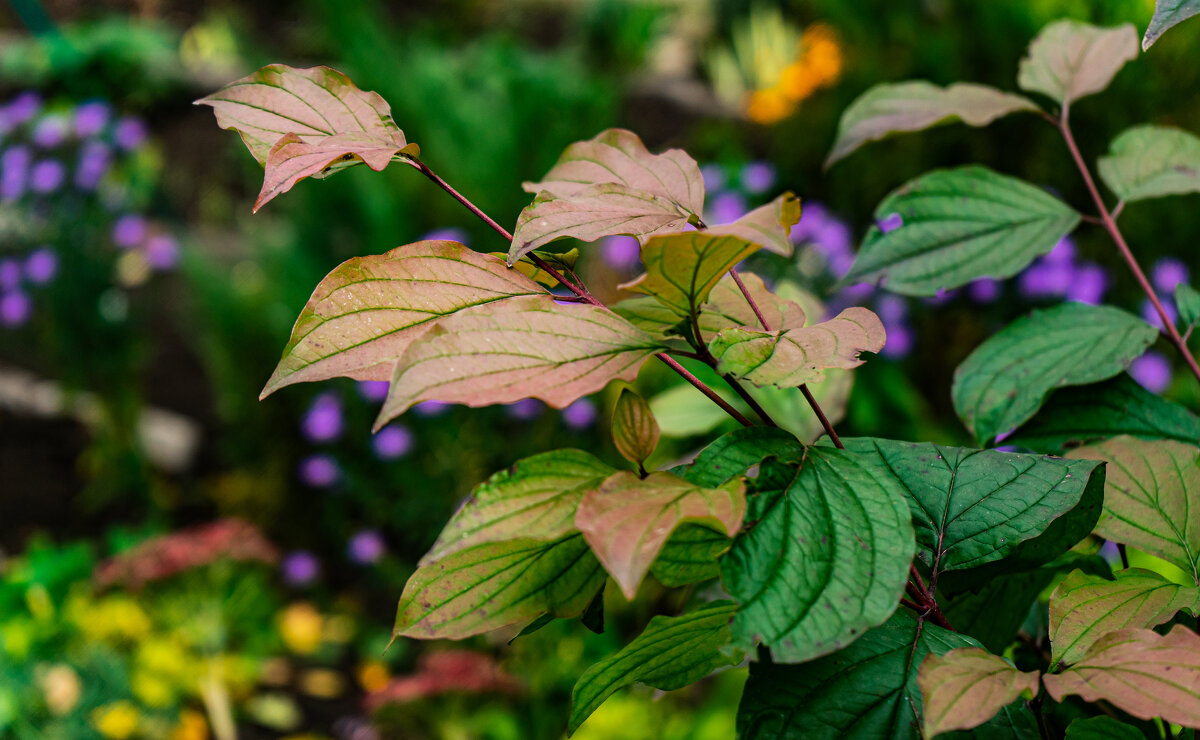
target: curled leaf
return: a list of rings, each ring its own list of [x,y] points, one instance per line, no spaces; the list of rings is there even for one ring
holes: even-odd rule
[[[791,256],[795,248],[790,238],[791,228],[798,223],[801,217],[801,203],[799,198],[791,192],[787,192],[772,201],[749,212],[730,224],[710,226],[707,232],[714,235],[732,235],[760,245],[768,250],[784,256]]]
[[[615,405],[612,423],[612,436],[616,447],[623,457],[640,467],[656,448],[659,437],[659,428],[648,403],[640,396],[627,388],[622,390]]]
[[[1060,20],[1047,25],[1030,44],[1026,57],[1021,60],[1017,83],[1023,90],[1040,92],[1067,106],[1075,100],[1104,90],[1124,64],[1138,56],[1138,34],[1132,23],[1110,28],[1104,28],[1073,20]]]
[[[1002,658],[976,647],[965,647],[952,650],[940,656],[930,653],[920,665],[917,680],[924,703],[924,733],[930,739],[943,732],[971,729],[985,723],[1004,707],[1020,698],[1031,699],[1038,693],[1039,672],[1022,672]]]
[[[753,273],[739,271],[739,275],[769,327],[763,327],[757,315],[731,275],[724,276],[711,291],[708,302],[703,305],[700,317],[700,325],[706,341],[710,341],[716,333],[726,328],[743,327],[783,331],[803,327],[806,321],[806,311],[800,304],[771,292],[760,277]]]

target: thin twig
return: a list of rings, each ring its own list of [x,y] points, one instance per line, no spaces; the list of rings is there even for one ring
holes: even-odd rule
[[[805,399],[816,415],[825,431],[828,435],[835,446],[839,449],[845,449],[832,424],[826,416],[815,398],[806,384],[801,384],[800,389]]]
[[[768,323],[752,295],[743,282],[736,268],[731,268],[729,272],[730,275],[748,303],[764,330],[771,331],[771,328]]]

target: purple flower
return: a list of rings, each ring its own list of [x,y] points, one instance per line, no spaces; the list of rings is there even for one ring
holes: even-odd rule
[[[84,145],[81,151],[74,178],[76,186],[84,190],[92,190],[99,184],[108,170],[111,160],[111,152],[108,146],[100,142],[92,141]]]
[[[411,409],[418,415],[424,417],[436,417],[446,412],[450,408],[451,404],[435,400],[429,400],[417,404]]]
[[[30,187],[34,192],[45,194],[57,190],[62,184],[65,178],[65,168],[59,161],[48,159],[39,162],[32,168],[30,179]]]
[[[847,286],[838,293],[838,300],[848,302],[844,305],[851,305],[866,298],[875,292],[875,285],[868,282],[864,282]]]
[[[368,401],[377,402],[385,400],[388,394],[389,386],[389,381],[360,381],[357,385],[358,392],[361,398]]]
[[[1077,249],[1073,239],[1069,236],[1064,236],[1046,256],[1042,259],[1047,262],[1061,264],[1069,264],[1073,263],[1076,257]]]
[[[58,259],[56,254],[50,247],[40,247],[29,254],[25,262],[25,274],[31,284],[45,284],[53,280],[57,273],[58,265]]]
[[[23,92],[8,105],[7,113],[12,126],[19,126],[30,120],[40,111],[42,104],[40,96],[33,92]]]
[[[903,322],[908,317],[908,304],[907,300],[899,296],[891,294],[885,294],[880,296],[876,302],[875,310],[882,322],[887,325]]]
[[[94,136],[102,131],[108,123],[110,116],[110,108],[108,104],[102,101],[93,101],[79,105],[76,109],[74,119],[74,126],[76,134],[81,138],[85,138]]]
[[[955,289],[947,290],[943,288],[938,290],[936,294],[922,299],[923,303],[930,306],[936,306],[941,305],[950,301],[957,297],[959,290]]]
[[[898,213],[892,213],[877,222],[877,226],[882,232],[887,233],[895,230],[899,228],[903,225],[903,217]]]
[[[1000,282],[994,279],[988,278],[983,278],[970,283],[967,289],[968,295],[975,301],[979,303],[989,303],[995,300],[999,296],[1000,290]]]
[[[34,129],[31,137],[34,144],[42,148],[48,149],[57,147],[64,142],[68,134],[68,124],[63,116],[46,116],[40,120]]]
[[[0,160],[0,198],[7,200],[14,200],[21,197],[24,193],[32,157],[29,149],[21,144],[5,150]]]
[[[342,405],[338,396],[332,392],[324,392],[315,397],[305,414],[302,421],[302,431],[304,435],[310,442],[317,443],[329,442],[335,440],[341,436],[343,429]]]
[[[640,244],[635,238],[628,236],[610,236],[604,238],[600,245],[602,257],[609,266],[619,270],[627,270],[636,266],[640,258]]]
[[[0,289],[7,291],[16,289],[20,286],[22,270],[18,261],[16,258],[6,258],[0,261]]]
[[[309,584],[318,577],[320,570],[320,565],[315,555],[308,551],[298,550],[290,553],[284,558],[281,564],[281,570],[284,581],[288,584],[294,586],[301,586]]]
[[[1161,393],[1171,384],[1172,370],[1170,363],[1164,355],[1154,351],[1150,351],[1135,359],[1130,365],[1129,374],[1146,389],[1154,393]]]
[[[28,321],[32,313],[32,304],[27,294],[19,290],[13,290],[0,294],[0,324],[10,327],[22,325]]]
[[[595,404],[587,398],[582,398],[567,406],[561,413],[564,422],[569,428],[577,430],[585,429],[593,425],[598,414]]]
[[[177,241],[172,236],[160,234],[152,237],[146,242],[144,249],[144,255],[148,263],[157,270],[166,270],[174,267],[178,260],[179,247]]]
[[[1074,266],[1068,262],[1045,259],[1037,261],[1021,274],[1018,283],[1018,288],[1023,295],[1029,298],[1060,297],[1065,295],[1075,280],[1076,270]]]
[[[334,459],[328,455],[322,454],[315,454],[306,458],[301,462],[299,471],[301,480],[308,486],[319,488],[327,488],[337,483],[341,477],[340,467]]]
[[[1094,264],[1087,264],[1078,268],[1074,279],[1068,288],[1066,298],[1071,301],[1090,304],[1097,304],[1101,302],[1108,286],[1108,277],[1104,268]]]
[[[540,416],[544,408],[542,402],[531,398],[527,398],[508,405],[507,412],[510,417],[520,420],[531,420]]]
[[[354,562],[363,565],[373,564],[382,558],[386,550],[386,545],[382,536],[377,530],[364,530],[357,533],[349,540],[347,550],[349,558]]]
[[[700,168],[706,192],[714,192],[724,187],[726,180],[725,168],[718,164],[711,163],[704,165]]]
[[[740,194],[732,192],[724,192],[713,198],[705,219],[709,225],[729,223],[735,221],[747,212],[746,202]]]
[[[149,136],[145,124],[139,118],[128,116],[122,118],[117,122],[114,132],[114,139],[118,147],[125,151],[131,151],[142,145]]]
[[[1107,539],[1102,545],[1098,553],[1102,557],[1112,566],[1116,567],[1121,565],[1120,551],[1117,543]]]
[[[403,457],[411,451],[414,445],[414,437],[410,430],[404,426],[390,425],[377,432],[372,439],[372,445],[375,455],[381,460],[391,460]]]
[[[111,237],[116,246],[127,249],[140,245],[146,238],[148,231],[147,221],[139,214],[126,214],[117,219],[112,228]]]
[[[886,334],[886,343],[879,354],[891,358],[902,358],[906,356],[913,350],[914,338],[911,328],[901,322],[890,325],[885,324]]]
[[[1165,329],[1161,317],[1151,301],[1149,299],[1145,299],[1142,304],[1142,316],[1145,321],[1161,331]],[[1163,300],[1162,303],[1163,308],[1168,318],[1173,324],[1177,322],[1178,318],[1177,313],[1173,304],[1170,300]]]
[[[764,162],[754,162],[746,165],[741,169],[740,178],[742,187],[749,193],[756,194],[764,192],[773,186],[776,180],[776,170],[771,164]]]
[[[422,240],[436,240],[453,241],[465,244],[467,243],[467,232],[459,228],[445,228],[431,231],[419,238]]]
[[[1178,283],[1186,283],[1189,279],[1189,269],[1183,262],[1174,258],[1164,258],[1155,263],[1152,270],[1152,282],[1157,290],[1166,293],[1173,293]]]

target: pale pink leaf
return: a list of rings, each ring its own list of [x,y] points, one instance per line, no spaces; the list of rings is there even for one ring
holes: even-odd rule
[[[706,341],[710,341],[715,334],[724,329],[740,327],[784,331],[804,327],[806,320],[806,312],[800,304],[777,295],[769,290],[759,275],[743,271],[738,274],[769,327],[763,327],[757,315],[731,275],[724,276],[713,289],[700,314],[700,325]]]
[[[1030,44],[1026,56],[1020,62],[1018,84],[1023,90],[1040,92],[1067,106],[1076,99],[1103,91],[1122,67],[1138,55],[1139,40],[1136,28],[1131,23],[1109,28],[1095,26],[1079,21],[1064,19],[1048,24]]]
[[[930,653],[920,665],[917,678],[924,705],[924,732],[926,737],[933,738],[940,733],[974,728],[985,723],[1004,707],[1023,697],[1031,700],[1038,692],[1038,671],[1022,672],[1002,658],[976,647],[956,648],[940,656]]]
[[[280,139],[269,153],[265,166],[263,186],[253,208],[254,213],[274,197],[289,190],[299,180],[309,177],[321,179],[338,170],[363,162],[374,171],[382,171],[396,155],[415,146],[398,141],[386,141],[369,134],[357,133],[335,134],[314,143],[304,142],[297,134],[289,133]]]
[[[792,227],[799,222],[801,215],[801,200],[791,192],[787,192],[768,203],[747,213],[732,223],[712,226],[707,229],[708,233],[716,235],[732,235],[758,244],[770,251],[786,257],[792,255],[794,247],[790,237]]]

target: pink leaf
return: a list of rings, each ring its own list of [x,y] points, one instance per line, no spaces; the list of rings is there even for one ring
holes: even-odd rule
[[[1004,707],[1022,697],[1032,700],[1038,691],[1038,671],[1022,672],[1000,657],[990,654],[982,648],[969,647],[954,649],[941,656],[930,653],[920,665],[917,682],[923,696],[925,737],[932,738],[943,732],[971,729],[985,723]]]

